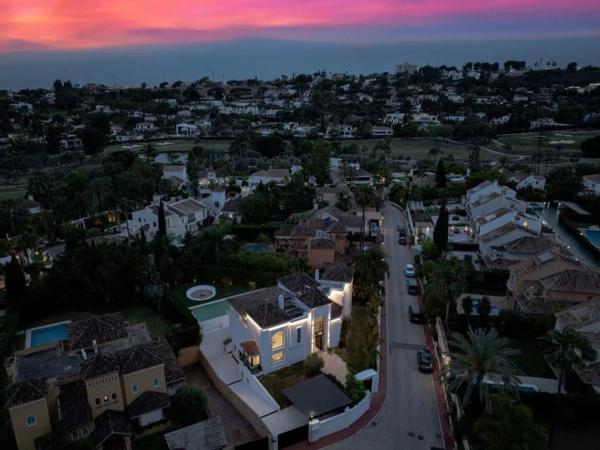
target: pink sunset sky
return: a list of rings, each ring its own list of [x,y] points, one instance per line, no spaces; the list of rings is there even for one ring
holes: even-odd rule
[[[326,42],[391,42],[405,40],[512,38],[572,36],[596,36],[600,34],[600,0],[594,0],[288,0],[0,0],[0,52],[6,53],[40,49],[59,50],[93,49],[164,44],[185,44],[247,38],[285,39]]]

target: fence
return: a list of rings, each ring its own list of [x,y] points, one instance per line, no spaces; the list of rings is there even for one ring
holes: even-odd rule
[[[365,397],[357,404],[351,408],[347,407],[344,412],[321,421],[317,419],[314,419],[309,422],[308,438],[309,442],[314,442],[324,437],[344,429],[350,426],[364,414],[366,413],[370,406],[372,394],[367,390]]]

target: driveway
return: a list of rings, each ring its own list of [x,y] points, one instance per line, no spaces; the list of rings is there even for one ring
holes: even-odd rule
[[[208,409],[211,416],[220,416],[222,421],[229,444],[235,446],[259,439],[259,436],[250,424],[235,408],[229,401],[222,396],[212,383],[204,370],[199,363],[184,369],[187,384],[191,386],[199,389],[206,393],[208,401]]]
[[[422,326],[410,323],[408,317],[408,304],[417,303],[417,298],[407,294],[406,283],[403,269],[405,263],[412,262],[409,247],[398,245],[397,225],[405,226],[401,212],[395,207],[387,206],[384,212],[385,251],[390,273],[386,284],[387,338],[388,388],[385,402],[378,414],[366,428],[349,438],[328,447],[328,449],[428,450],[433,446],[443,448],[443,442],[432,376],[423,374],[417,370],[416,351],[426,343]]]

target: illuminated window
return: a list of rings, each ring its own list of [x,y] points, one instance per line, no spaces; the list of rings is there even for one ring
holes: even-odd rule
[[[272,336],[272,350],[276,349],[281,348],[284,346],[284,332],[280,331],[275,333]]]
[[[252,367],[258,367],[260,364],[260,355],[251,355],[247,357],[247,360],[248,364]]]
[[[109,396],[107,395],[105,395],[103,399],[105,403],[109,401]]]
[[[274,363],[278,363],[284,360],[284,353],[282,352],[277,352],[272,355],[272,362]]]
[[[32,427],[36,425],[37,424],[37,420],[36,416],[28,416],[26,419],[26,426],[28,427]]]
[[[526,220],[523,222],[523,226],[527,227],[528,225],[528,221]]]

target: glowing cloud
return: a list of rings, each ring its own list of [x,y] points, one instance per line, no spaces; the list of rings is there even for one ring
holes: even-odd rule
[[[600,30],[600,2],[596,0],[491,0],[484,2],[477,0],[126,0],[122,1],[100,0],[0,0],[0,53],[33,49],[70,49],[159,44],[205,42],[249,37],[333,41],[419,39],[446,36],[464,37],[477,30],[481,38],[486,32],[504,36],[554,33],[571,34],[597,34]]]

